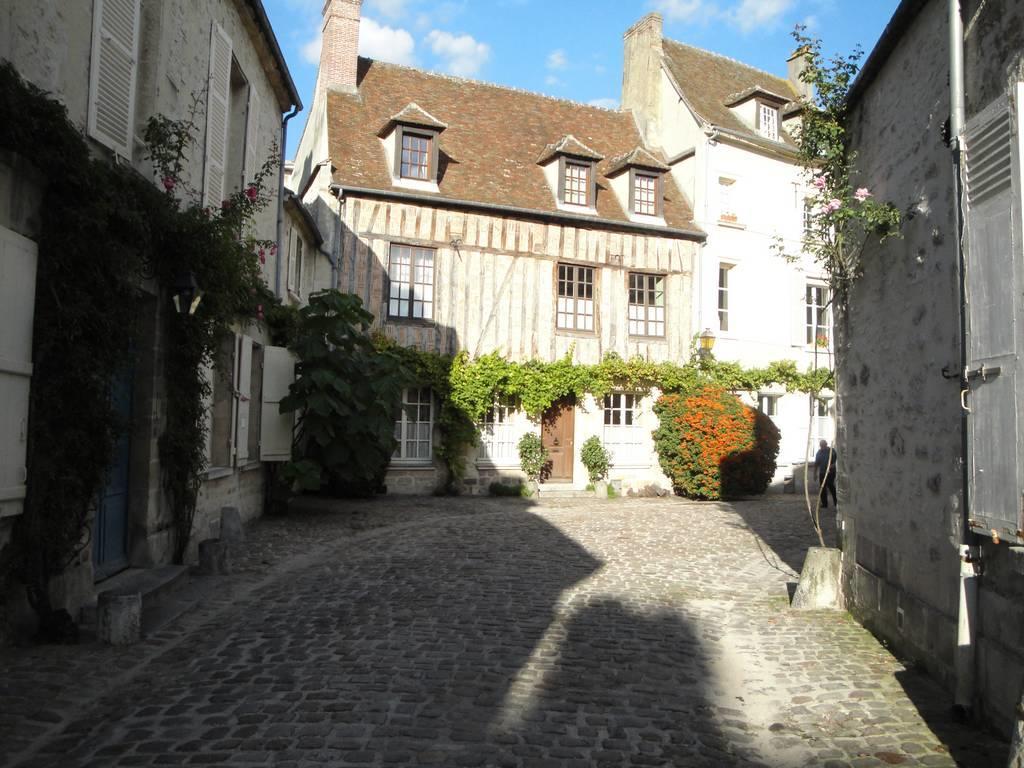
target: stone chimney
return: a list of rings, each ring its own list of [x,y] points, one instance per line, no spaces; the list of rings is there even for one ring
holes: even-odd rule
[[[806,47],[802,47],[795,50],[787,61],[787,76],[790,83],[800,95],[802,99],[808,100],[812,100],[814,96],[813,87],[810,83],[806,83],[801,80],[801,74],[808,67],[810,54]]]
[[[661,119],[661,71],[663,52],[663,21],[660,13],[650,13],[642,18],[624,33],[624,62],[622,96],[622,107],[631,110],[646,144],[654,147],[661,146],[659,131]]]
[[[350,93],[356,93],[358,44],[362,0],[325,0],[323,11],[322,45],[317,83],[317,90],[334,90]]]

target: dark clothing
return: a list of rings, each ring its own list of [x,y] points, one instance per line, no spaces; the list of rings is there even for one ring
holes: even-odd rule
[[[821,508],[828,508],[828,495],[831,494],[833,505],[837,504],[836,489],[836,472],[837,454],[833,447],[820,448],[815,457],[815,463],[820,491]]]

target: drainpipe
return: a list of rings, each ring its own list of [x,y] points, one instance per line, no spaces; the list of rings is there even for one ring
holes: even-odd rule
[[[969,717],[974,701],[975,681],[979,551],[968,521],[971,500],[969,495],[970,461],[968,438],[969,412],[962,408],[961,423],[962,500],[959,592],[957,626],[957,645],[954,662],[956,681],[954,711],[963,718]],[[963,25],[960,9],[960,0],[948,0],[950,64],[950,134],[955,186],[959,290],[960,298],[960,350],[961,390],[965,391],[970,387],[966,375],[968,359],[966,264],[963,244],[964,226],[962,167],[962,139],[965,117],[965,101],[963,47]]]
[[[284,209],[284,166],[286,158],[287,129],[289,121],[296,116],[301,109],[301,105],[294,105],[292,111],[283,116],[282,123],[278,194],[277,216],[275,241],[277,245],[277,258],[275,264],[275,276],[274,291],[276,296],[281,297],[281,280],[282,272],[281,267],[284,250],[282,240]]]

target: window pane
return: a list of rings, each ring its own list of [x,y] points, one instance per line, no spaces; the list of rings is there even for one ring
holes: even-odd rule
[[[636,173],[634,177],[634,212],[643,215],[657,215],[657,178],[651,175]]]
[[[565,162],[565,178],[564,199],[565,203],[584,206],[588,204],[589,166],[576,163]]]

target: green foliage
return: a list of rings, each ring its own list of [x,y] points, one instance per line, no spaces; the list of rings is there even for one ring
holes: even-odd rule
[[[769,419],[741,403],[735,395],[715,386],[705,386],[690,395],[671,394],[661,397],[654,407],[661,423],[653,436],[662,469],[671,480],[678,493],[691,498],[704,499],[730,498],[763,492],[774,474],[779,438],[778,430]]]
[[[398,354],[376,348],[368,332],[373,319],[358,297],[330,290],[310,295],[308,305],[300,310],[296,338],[291,348],[299,358],[296,380],[281,404],[281,412],[300,412],[293,460],[283,469],[283,478],[296,489],[318,491],[324,488],[337,495],[365,495],[379,490],[396,445],[394,434],[395,412],[404,389],[414,378]]]
[[[597,436],[590,436],[583,444],[581,450],[581,460],[587,470],[590,482],[595,483],[607,477],[611,463],[611,454],[603,445]]]
[[[518,451],[522,470],[529,480],[536,482],[539,478],[549,458],[547,450],[543,446],[540,436],[533,432],[528,432],[522,436],[518,444]]]
[[[511,483],[506,483],[495,481],[489,484],[488,491],[490,496],[497,497],[521,497],[524,493],[524,488],[523,484],[519,482]]]
[[[802,244],[805,252],[812,254],[827,274],[835,298],[840,305],[845,302],[851,285],[861,274],[861,254],[866,243],[872,238],[880,242],[899,233],[902,217],[894,204],[875,200],[866,180],[860,178],[856,170],[856,153],[850,150],[848,129],[849,91],[858,71],[863,52],[858,46],[851,55],[824,58],[820,40],[805,36],[803,27],[797,27],[793,34],[798,45],[806,54],[807,65],[800,78],[813,88],[814,98],[805,103],[796,137],[805,174],[816,194],[809,199],[812,205],[810,226]]]

